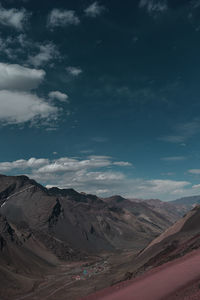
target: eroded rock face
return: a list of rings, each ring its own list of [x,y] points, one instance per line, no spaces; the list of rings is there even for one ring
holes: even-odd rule
[[[1,215],[0,216],[0,250],[2,251],[6,245],[6,244],[8,241],[13,242],[17,242],[17,238],[15,234],[15,232],[9,224],[6,219],[6,218]]]

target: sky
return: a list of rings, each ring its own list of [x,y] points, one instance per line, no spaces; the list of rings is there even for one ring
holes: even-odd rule
[[[172,200],[185,196],[200,194],[200,30],[200,0],[111,0],[107,1],[79,0],[50,0],[48,2],[35,0],[0,0],[0,173],[10,175],[25,174],[48,187],[73,188],[80,192],[92,193],[102,197],[117,194],[131,198],[158,198],[165,201]]]

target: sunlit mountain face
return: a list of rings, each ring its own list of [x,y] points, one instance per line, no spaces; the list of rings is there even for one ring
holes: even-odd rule
[[[200,136],[200,89],[199,85],[200,71],[200,1],[157,0],[117,1],[62,0],[49,2],[28,0],[1,0],[0,5],[0,136],[1,140],[0,155],[0,173],[10,175],[25,174],[48,187],[73,188],[80,192],[92,193],[102,197],[119,194],[128,198],[152,198],[170,200],[200,194],[200,157],[199,152]]]

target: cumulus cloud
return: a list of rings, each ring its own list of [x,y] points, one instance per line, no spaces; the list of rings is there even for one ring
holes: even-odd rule
[[[27,160],[22,159],[11,162],[4,162],[0,163],[0,168],[1,172],[14,171],[12,170],[18,169],[23,170],[29,168],[37,168],[42,166],[43,165],[48,164],[49,160],[47,159],[41,159],[43,158],[38,159],[34,158],[31,158]]]
[[[21,66],[17,64],[10,64],[0,63],[0,89],[13,90],[29,90],[37,88],[37,87],[43,80],[46,74],[44,70],[40,70],[32,69]]]
[[[63,110],[62,109],[58,109],[53,103],[49,102],[45,99],[38,96],[30,90],[36,89],[41,82],[43,81],[46,74],[44,70],[33,69],[21,66],[17,64],[10,64],[0,63],[0,121],[1,125],[18,124],[22,124],[28,122],[33,126],[34,125],[42,124],[48,126],[51,124],[51,129],[53,125],[53,121],[57,121],[59,113]]]
[[[68,95],[64,93],[62,93],[59,91],[53,91],[49,93],[49,98],[53,100],[55,99],[60,101],[63,102],[68,102]]]
[[[165,0],[140,0],[139,5],[140,8],[145,8],[149,14],[161,13],[166,11],[168,8],[167,1]]]
[[[67,72],[71,75],[75,77],[76,77],[82,73],[83,72],[81,68],[77,67],[74,67],[70,66],[66,68]]]
[[[44,119],[47,120],[52,118],[55,119],[58,113],[58,109],[54,106],[49,104],[45,100],[38,97],[37,95],[26,92],[19,91],[15,91],[1,90],[0,93],[0,122],[4,124],[21,124],[29,121],[40,120]]]
[[[165,200],[172,200],[181,197],[195,194],[196,190],[189,181],[183,181],[163,179],[157,179],[147,180],[140,178],[129,178],[124,171],[127,166],[132,164],[128,162],[115,161],[112,157],[106,156],[98,156],[92,155],[85,158],[62,157],[60,158],[51,160],[42,158],[32,158],[28,160],[21,159],[13,162],[4,162],[0,163],[0,172],[3,173],[20,174],[24,173],[49,187],[56,186],[63,188],[72,188],[89,193],[97,194],[100,196],[108,196],[114,194],[120,194],[125,197],[132,198],[159,198]]]
[[[33,178],[41,182],[45,182],[49,185],[54,185],[65,188],[69,187],[73,187],[87,192],[95,192],[98,190],[109,190],[109,186],[117,186],[119,182],[125,179],[125,175],[121,172],[109,169],[114,165],[115,161],[111,157],[107,156],[97,156],[93,155],[83,159],[64,157],[52,160],[44,159],[45,158],[39,159],[32,158],[28,160],[21,159],[11,162],[4,162],[0,163],[0,172],[8,173],[16,171],[18,173],[22,173],[24,172]]]
[[[71,158],[65,157],[58,159],[47,165],[39,169],[38,168],[38,173],[52,173],[63,172],[76,171],[91,168],[96,168],[109,166],[112,164],[109,158],[105,157],[93,156],[91,156],[84,160],[79,160]]]
[[[62,27],[70,25],[77,25],[81,22],[80,21],[78,17],[75,12],[76,11],[70,10],[66,10],[56,9],[56,8],[52,10],[48,17],[47,25],[49,28]]]
[[[84,11],[86,15],[86,16],[94,18],[100,15],[104,10],[105,9],[104,6],[101,5],[96,1],[93,3],[84,10]]]
[[[16,8],[7,9],[3,8],[0,4],[0,24],[5,26],[9,26],[14,28],[18,30],[23,30],[24,28],[24,26],[30,15],[25,9],[14,9]]]
[[[38,53],[34,55],[30,55],[28,58],[28,63],[34,66],[35,67],[39,67],[50,61],[55,58],[59,57],[59,52],[54,44],[49,42],[49,43],[44,44],[40,45],[38,45],[39,51]]]

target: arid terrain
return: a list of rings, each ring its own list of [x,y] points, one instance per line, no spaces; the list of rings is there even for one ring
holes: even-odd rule
[[[196,206],[183,217],[184,207],[152,199],[147,201],[128,199],[118,196],[103,199],[95,196],[77,192],[71,189],[63,190],[56,188],[47,189],[25,176],[14,177],[1,175],[0,189],[0,279],[2,284],[0,290],[0,299],[5,300],[15,300],[64,299],[77,300],[87,296],[92,300],[98,294],[99,299],[128,299],[130,293],[137,295],[138,299],[144,300],[144,295],[140,297],[140,292],[144,292],[143,284],[147,285],[145,291],[150,293],[158,278],[162,278],[167,286],[167,292],[154,294],[152,299],[159,299],[177,291],[181,295],[181,288],[189,289],[188,284],[192,281],[196,292],[196,281],[198,277],[198,264],[194,265],[198,251],[192,254],[194,250],[200,248],[200,227],[199,223],[200,207]],[[178,271],[175,277],[180,278],[179,260],[183,261],[185,270],[189,260],[194,274],[180,279],[181,284],[172,284],[164,278],[173,278],[170,272]]]

